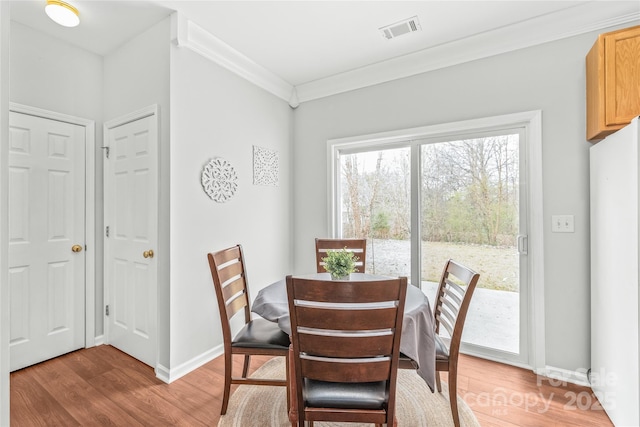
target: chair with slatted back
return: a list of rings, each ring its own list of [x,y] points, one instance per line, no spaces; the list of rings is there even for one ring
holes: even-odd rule
[[[449,397],[452,415],[455,427],[460,426],[457,402],[457,379],[458,359],[463,329],[469,305],[480,275],[471,269],[449,258],[445,264],[436,295],[434,311],[436,330],[436,341],[435,345],[436,353],[436,384],[438,392],[442,392],[439,372],[443,371],[448,372],[448,379]],[[401,354],[400,363],[400,369],[416,369],[414,361]],[[450,339],[442,339],[440,332],[446,331]]]
[[[292,380],[292,409],[297,411],[297,421],[292,416],[292,422],[297,422],[298,426],[304,426],[305,421],[356,422],[395,425],[395,408],[397,367],[407,281],[406,277],[359,281],[351,280],[338,281],[322,280],[288,276],[286,280],[290,313],[293,369]]]
[[[366,239],[357,239],[353,238],[343,239],[337,239],[315,238],[316,248],[316,255],[317,273],[323,273],[327,271],[324,269],[325,264],[322,258],[327,258],[327,250],[339,250],[346,249],[346,250],[354,253],[358,258],[355,264],[356,272],[361,273],[365,273],[366,253]]]
[[[226,414],[230,393],[231,384],[243,384],[281,386],[287,386],[287,403],[289,399],[289,381],[288,368],[286,374],[286,380],[276,379],[254,379],[247,376],[249,368],[251,355],[259,355],[282,356],[288,360],[290,341],[289,336],[280,329],[277,324],[261,318],[251,319],[248,288],[248,283],[243,252],[241,245],[237,245],[214,253],[208,253],[208,258],[217,298],[223,335],[225,366],[225,381],[221,415]],[[232,355],[244,355],[242,377],[232,377]],[[243,311],[243,318],[244,326],[233,336],[230,321],[239,311]]]

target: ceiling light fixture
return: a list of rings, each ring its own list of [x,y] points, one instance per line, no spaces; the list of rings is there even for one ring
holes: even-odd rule
[[[58,0],[47,0],[47,4],[45,8],[45,12],[52,20],[60,25],[67,27],[74,27],[78,25],[80,21],[79,18],[79,13],[77,9],[69,4]]]

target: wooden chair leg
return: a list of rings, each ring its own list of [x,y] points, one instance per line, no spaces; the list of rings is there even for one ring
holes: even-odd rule
[[[245,355],[244,357],[244,361],[242,375],[243,378],[247,378],[250,362],[250,355]]]
[[[228,402],[229,400],[231,383],[232,373],[232,356],[230,352],[225,352],[224,356],[225,366],[225,374],[224,372],[225,379],[222,404],[221,411],[221,415],[225,415],[227,411]]]
[[[440,375],[440,371],[436,371],[435,374],[436,387],[439,393],[441,393],[442,392]]]
[[[288,403],[289,414],[289,418],[292,427],[303,426],[303,422],[300,422],[298,415],[297,394],[296,376],[295,375],[294,367],[293,350],[290,345],[287,360],[287,377],[289,378],[288,395],[289,402]]]
[[[448,380],[449,384],[449,397],[452,415],[455,427],[460,427],[460,423],[458,410],[457,399],[457,373],[454,369],[454,371],[449,371]]]
[[[286,389],[287,409],[287,413],[289,414],[291,407],[290,386],[291,388],[291,378],[289,364],[289,358],[288,354],[285,358]]]

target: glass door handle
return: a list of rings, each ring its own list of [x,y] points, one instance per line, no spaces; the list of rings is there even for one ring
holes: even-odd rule
[[[528,253],[528,236],[526,235],[518,235],[517,237],[517,241],[518,253],[521,255],[527,255]]]

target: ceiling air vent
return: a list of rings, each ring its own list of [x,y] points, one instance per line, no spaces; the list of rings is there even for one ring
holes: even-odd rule
[[[385,39],[391,39],[402,35],[421,30],[420,24],[417,15],[399,22],[383,27],[379,29]]]

